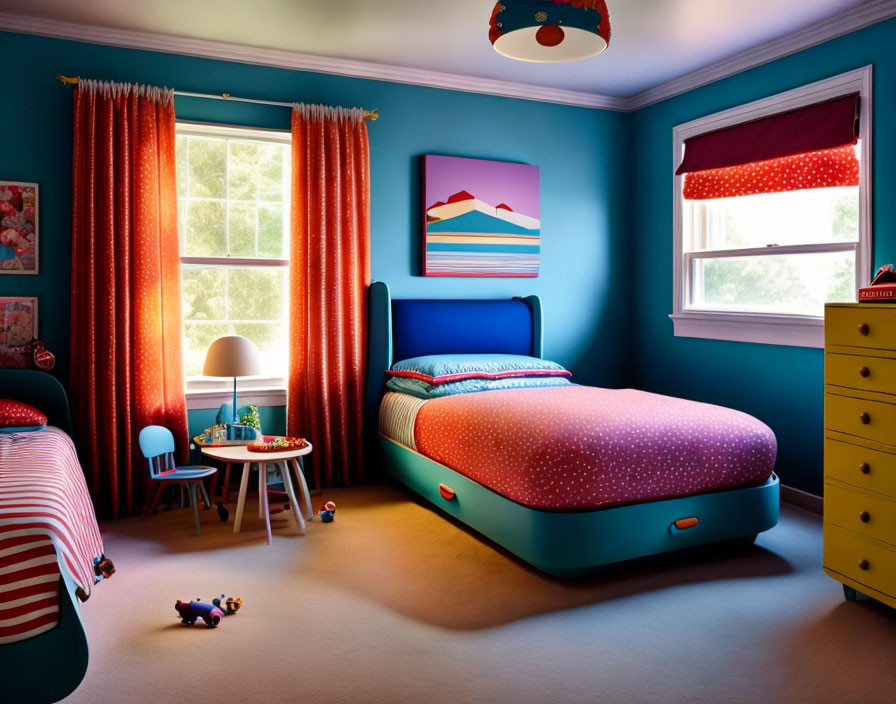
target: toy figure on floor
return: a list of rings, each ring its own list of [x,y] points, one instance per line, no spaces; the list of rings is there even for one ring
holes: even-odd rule
[[[328,523],[333,522],[336,510],[336,506],[334,502],[328,500],[321,508],[317,515],[323,523]]]
[[[177,599],[175,607],[181,619],[181,623],[185,625],[192,625],[200,618],[211,628],[217,627],[225,613],[221,609],[216,606],[200,602],[197,597],[196,601],[184,602]]]
[[[223,611],[224,615],[233,615],[241,608],[242,602],[242,598],[231,598],[233,597],[226,598],[223,593],[220,598],[216,598],[212,599],[213,605]]]

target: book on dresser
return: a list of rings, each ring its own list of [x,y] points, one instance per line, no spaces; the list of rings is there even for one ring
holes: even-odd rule
[[[846,598],[854,601],[857,591],[896,608],[896,303],[830,303],[825,309],[824,496],[824,571],[843,584]]]

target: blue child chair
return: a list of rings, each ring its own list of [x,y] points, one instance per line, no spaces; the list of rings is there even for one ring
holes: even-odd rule
[[[153,486],[151,493],[152,498],[143,515],[144,519],[153,513],[159,502],[166,486],[172,484],[186,485],[189,491],[195,522],[197,535],[201,534],[198,510],[197,486],[207,509],[211,508],[211,503],[203,481],[204,477],[213,477],[212,493],[214,493],[214,482],[216,478],[217,469],[205,466],[196,466],[176,467],[173,456],[175,445],[172,433],[163,426],[152,425],[143,428],[139,434],[138,441],[142,454],[149,460],[150,476]]]

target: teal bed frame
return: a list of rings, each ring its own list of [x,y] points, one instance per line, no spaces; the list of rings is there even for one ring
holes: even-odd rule
[[[59,559],[60,577],[59,624],[51,630],[29,639],[10,644],[0,645],[0,690],[4,702],[45,704],[59,701],[73,692],[80,684],[86,674],[89,656],[87,636],[81,617],[75,584],[63,561]],[[47,416],[49,424],[58,427],[71,435],[72,427],[68,399],[64,389],[56,378],[40,371],[0,369],[0,398],[12,398],[40,408]]]
[[[408,350],[407,343],[393,338],[393,302],[387,285],[377,281],[369,287],[368,369],[365,392],[366,415],[370,441],[376,449],[379,469],[405,485],[421,497],[536,568],[553,575],[568,577],[597,572],[611,564],[715,543],[752,541],[757,535],[777,524],[779,509],[779,481],[774,473],[763,485],[580,512],[553,512],[525,507],[377,432],[377,408],[385,391],[386,371],[392,364],[395,345]],[[542,313],[539,299],[533,296],[523,299],[531,313],[531,356],[542,357]],[[675,522],[696,518],[697,524],[680,529]],[[434,327],[444,321],[449,330],[459,322],[432,320]],[[451,349],[426,350],[429,354],[457,352]],[[451,313],[463,312],[463,301],[458,301]],[[399,335],[417,334],[413,329],[401,328]],[[494,349],[475,350],[486,354]]]

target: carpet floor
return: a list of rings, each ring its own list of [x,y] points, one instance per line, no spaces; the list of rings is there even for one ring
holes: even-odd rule
[[[759,537],[755,546],[675,559],[596,577],[561,580],[537,572],[394,487],[372,486],[326,492],[339,508],[332,525],[313,521],[302,538],[286,512],[273,516],[274,544],[266,547],[257,508],[249,506],[243,532],[236,535],[211,512],[204,513],[202,536],[194,536],[190,509],[164,512],[149,519],[106,522],[100,527],[118,572],[82,608],[91,647],[90,668],[82,685],[66,702],[91,704],[161,702],[224,704],[243,702],[399,703],[640,702],[893,702],[896,689],[896,613],[875,603],[845,603],[840,586],[821,572],[822,532],[818,516],[784,504],[780,525]],[[222,593],[243,598],[243,609],[214,628],[181,626],[173,608],[175,599],[209,599]]]

